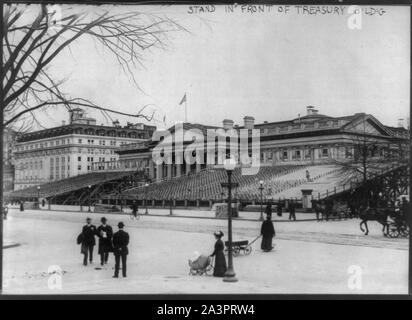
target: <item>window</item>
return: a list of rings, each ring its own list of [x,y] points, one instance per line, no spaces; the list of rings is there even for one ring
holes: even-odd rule
[[[350,147],[345,147],[345,157],[348,158],[352,158],[353,154],[352,153],[352,148]]]
[[[78,171],[81,171],[81,165],[78,165]]]
[[[300,159],[301,157],[301,151],[299,150],[295,150],[293,154],[293,159]]]
[[[322,155],[321,153],[322,157],[328,157],[328,149],[327,148],[323,148],[322,151]]]
[[[82,139],[78,139],[78,143],[81,144],[82,144]]]
[[[283,151],[282,156],[283,160],[287,160],[288,158],[288,151]]]
[[[81,161],[82,160],[80,155],[78,158],[78,161]]]

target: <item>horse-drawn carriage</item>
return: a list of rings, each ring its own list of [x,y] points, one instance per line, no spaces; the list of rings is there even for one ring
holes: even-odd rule
[[[387,234],[388,232],[389,237],[393,238],[404,237],[408,237],[409,235],[409,226],[404,216],[402,215],[398,212],[398,213],[391,217],[388,223]]]

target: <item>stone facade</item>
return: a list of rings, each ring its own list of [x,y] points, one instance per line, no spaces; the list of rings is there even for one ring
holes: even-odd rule
[[[21,135],[18,139],[14,149],[15,177],[15,190],[91,172],[97,163],[112,163],[118,160],[119,156],[116,152],[123,145],[148,140],[156,129],[155,127],[142,124],[132,124],[122,127],[116,122],[111,126],[96,125],[96,121],[92,118],[84,118],[82,109],[75,109],[70,116],[70,124]]]

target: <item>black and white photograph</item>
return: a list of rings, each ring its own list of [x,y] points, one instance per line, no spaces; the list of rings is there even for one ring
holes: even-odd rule
[[[411,23],[411,7],[398,5],[269,4],[111,3],[95,4],[10,1],[2,4],[2,58],[1,115],[3,160],[0,175],[4,183],[0,196],[1,295],[215,295],[409,295]]]

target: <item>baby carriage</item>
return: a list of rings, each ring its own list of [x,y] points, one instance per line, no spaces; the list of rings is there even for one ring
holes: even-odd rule
[[[203,275],[203,274],[207,275],[213,268],[212,263],[212,259],[210,256],[204,255],[200,255],[189,260],[189,265],[190,269],[189,274],[192,275]]]

